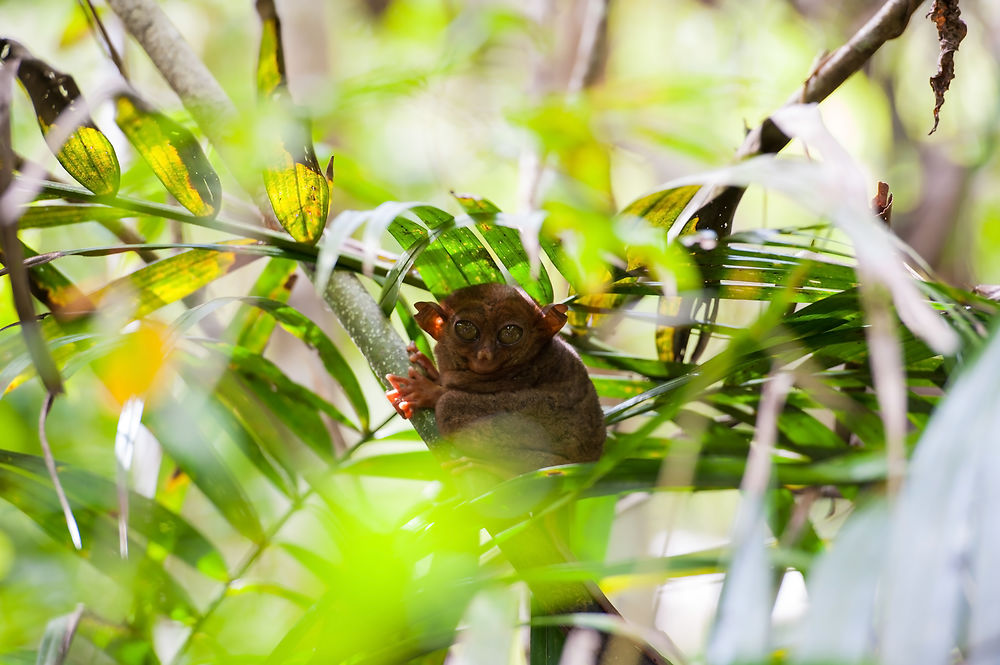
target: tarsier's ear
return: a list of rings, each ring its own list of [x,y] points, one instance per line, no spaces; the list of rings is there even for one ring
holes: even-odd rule
[[[542,327],[550,336],[554,336],[563,327],[567,320],[566,313],[568,309],[567,305],[563,304],[550,304],[542,308]]]
[[[415,320],[421,328],[427,332],[437,341],[443,332],[446,324],[447,316],[446,312],[436,303],[430,302],[417,302],[415,305],[417,312],[415,316]]]

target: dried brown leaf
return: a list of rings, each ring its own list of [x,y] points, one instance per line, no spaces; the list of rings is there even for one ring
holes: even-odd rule
[[[880,218],[888,227],[890,224],[893,198],[887,183],[879,181],[877,184],[877,189],[876,196],[872,199],[871,204],[872,209],[876,216]]]
[[[939,38],[939,55],[937,72],[930,80],[930,84],[935,95],[935,106],[933,110],[934,125],[928,134],[933,134],[938,127],[940,110],[944,102],[944,95],[955,75],[954,64],[954,55],[967,33],[967,26],[960,18],[959,0],[935,0],[934,7],[928,15],[936,25]]]

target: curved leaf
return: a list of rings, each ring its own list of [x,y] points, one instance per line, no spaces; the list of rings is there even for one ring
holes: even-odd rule
[[[194,249],[161,260],[143,267],[126,276],[112,282],[90,295],[98,303],[113,293],[131,292],[130,302],[134,305],[133,318],[140,318],[166,305],[186,297],[209,283],[250,262],[259,257],[226,252]],[[252,244],[252,241],[235,241],[227,244]]]
[[[178,620],[187,621],[196,616],[196,611],[181,584],[159,563],[144,553],[123,561],[119,555],[118,529],[116,520],[103,511],[98,512],[78,506],[73,509],[82,534],[82,547],[78,554],[124,588],[140,596],[157,597],[157,605]],[[0,465],[0,497],[12,504],[38,524],[49,537],[75,551],[66,531],[60,508],[51,484],[23,474],[4,465]],[[145,551],[141,543],[130,541],[130,550],[137,553]],[[112,485],[110,504],[114,505],[114,490]]]
[[[274,167],[266,169],[263,176],[264,182],[274,213],[284,229],[298,242],[313,244],[320,238],[329,212],[329,185],[318,164],[312,147],[302,135],[294,139],[283,140],[280,163]]]
[[[193,214],[200,217],[215,217],[221,207],[221,187],[219,178],[195,137],[185,128],[163,114],[154,110],[139,97],[130,92],[116,96],[116,122],[135,149],[140,154],[163,185],[178,202]]]
[[[444,231],[434,242],[429,242],[429,235],[443,225],[451,223],[454,217],[432,206],[416,206],[411,210],[428,228],[399,216],[389,225],[389,232],[405,251],[422,242],[429,243],[414,261],[428,290],[439,299],[460,288],[471,285],[506,281],[504,276],[484,246],[470,229],[458,227]]]
[[[454,195],[462,207],[476,222],[476,227],[500,261],[519,285],[540,304],[552,303],[553,289],[546,270],[537,260],[537,250],[535,254],[535,265],[522,243],[522,237],[517,229],[504,225],[499,208],[491,200],[467,195]],[[537,268],[537,277],[532,273]],[[537,235],[537,228],[532,230]]]
[[[131,530],[147,538],[147,550],[157,550],[160,556],[171,554],[213,579],[223,580],[227,579],[225,562],[221,554],[202,534],[183,518],[153,500],[130,491],[129,496]],[[69,499],[85,510],[111,515],[118,510],[115,483],[97,475],[72,466],[59,464],[60,479]],[[43,482],[48,478],[44,461],[41,457],[0,449],[0,468],[12,468]],[[65,525],[60,532],[65,533]]]
[[[0,39],[0,61],[19,60],[17,75],[32,102],[40,128],[55,156],[71,176],[96,195],[111,195],[118,191],[120,179],[120,166],[111,143],[96,127],[83,106],[85,102],[73,78],[54,69],[44,62],[34,57],[20,44],[10,39]],[[62,134],[69,122],[75,127],[59,145],[54,144],[54,134]]]
[[[100,222],[112,221],[134,216],[134,212],[118,208],[114,208],[103,205],[76,203],[54,204],[25,206],[17,224],[21,229],[34,228],[47,228],[95,221]]]
[[[181,330],[193,324],[202,316],[229,302],[237,302],[257,308],[268,314],[282,326],[286,331],[300,339],[317,352],[325,368],[333,379],[338,382],[361,421],[361,429],[367,429],[369,418],[366,398],[349,364],[327,335],[313,321],[297,310],[280,301],[259,297],[248,296],[215,299],[189,311],[178,320],[176,327]],[[249,348],[241,347],[241,358],[260,354]],[[335,420],[353,427],[338,411]],[[328,404],[325,408],[334,408]]]
[[[147,426],[154,433],[166,452],[191,479],[233,527],[252,542],[260,542],[263,538],[264,531],[258,514],[246,493],[214,446],[210,437],[205,436],[201,426],[203,408],[194,398],[178,404],[173,402],[158,409],[151,409],[147,419]]]
[[[39,648],[38,658],[36,662],[40,665],[62,665],[65,661],[83,611],[83,605],[78,605],[74,612],[51,619],[47,624]]]
[[[276,323],[273,317],[267,316],[264,311],[244,308],[234,316],[227,329],[225,339],[232,340],[238,345],[259,353],[264,351]],[[283,259],[270,259],[252,287],[249,296],[260,297],[286,304],[296,280],[295,271],[298,263]]]
[[[281,419],[284,424],[318,454],[325,459],[333,461],[332,442],[326,425],[320,415],[324,414],[333,420],[353,429],[357,428],[336,407],[310,390],[288,378],[282,370],[270,361],[241,347],[203,341],[202,345],[226,357],[230,369],[236,374],[240,383]]]
[[[312,244],[318,241],[326,224],[330,202],[330,185],[317,160],[312,143],[310,121],[293,103],[288,93],[281,39],[280,21],[273,3],[269,0],[258,0],[256,6],[262,25],[262,32],[257,71],[258,94],[272,111],[283,116],[277,139],[270,151],[263,177],[265,188],[276,216],[283,228],[297,241]]]

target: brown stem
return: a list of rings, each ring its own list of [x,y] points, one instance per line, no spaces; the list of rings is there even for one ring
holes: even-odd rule
[[[800,103],[821,102],[865,64],[884,43],[901,35],[907,26],[909,19],[924,0],[887,0],[877,13],[843,45],[822,60],[796,93],[789,98],[785,106]],[[749,133],[737,153],[737,157],[744,158],[760,154],[777,153],[790,141],[769,118]]]

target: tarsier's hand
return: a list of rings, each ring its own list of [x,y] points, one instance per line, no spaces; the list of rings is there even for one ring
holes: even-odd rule
[[[422,369],[423,373],[415,367],[410,368],[407,377],[390,374],[385,377],[393,388],[385,393],[391,404],[402,417],[408,419],[412,417],[415,408],[434,408],[443,390],[436,382],[440,376],[429,357],[418,351],[412,342],[407,348],[410,353],[409,357],[410,361]]]

